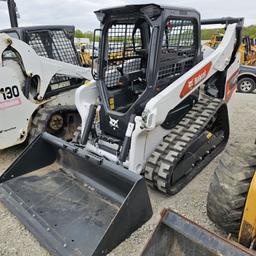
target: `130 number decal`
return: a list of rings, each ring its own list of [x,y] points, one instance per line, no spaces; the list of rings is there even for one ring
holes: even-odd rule
[[[4,95],[3,96],[3,99],[6,100],[11,99],[17,97],[19,97],[19,90],[17,86],[12,86],[10,87],[1,88],[0,90],[0,94]]]

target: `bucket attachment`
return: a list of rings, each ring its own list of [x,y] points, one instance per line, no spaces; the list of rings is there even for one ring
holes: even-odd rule
[[[148,220],[152,215],[152,210],[145,182],[142,177],[74,145],[66,142],[47,133],[43,133],[32,142],[4,173],[0,178],[0,199],[4,204],[33,234],[39,241],[46,248],[54,255],[106,255],[121,242]]]
[[[149,240],[141,255],[142,256],[156,256],[154,255],[171,256],[173,255],[178,256],[244,256],[255,255],[254,253],[235,242],[221,237],[215,234],[210,232],[187,219],[170,210],[164,210],[162,212],[162,217],[152,236]]]

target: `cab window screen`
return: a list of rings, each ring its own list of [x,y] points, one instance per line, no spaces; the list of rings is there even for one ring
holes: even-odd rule
[[[80,65],[78,60],[77,55],[73,46],[72,43],[63,30],[53,30],[51,31],[32,31],[27,33],[28,37],[28,44],[31,45],[36,52],[39,56],[47,57],[53,59],[76,65]]]
[[[108,88],[112,88],[116,87],[120,74],[117,70],[117,67],[122,67],[124,73],[129,73],[138,70],[140,70],[141,66],[141,57],[137,51],[142,49],[142,44],[141,33],[140,29],[134,30],[136,24],[114,24],[108,29],[107,36],[108,36],[107,51],[106,51],[108,63],[105,70],[105,82]]]
[[[68,63],[75,65],[80,65],[76,51],[71,41],[63,30],[39,30],[37,31],[31,31],[27,32],[28,43],[35,51],[39,56],[45,57]],[[55,75],[51,81],[51,84],[63,83],[71,80],[71,78],[66,76],[60,75]]]
[[[168,19],[165,26],[160,59],[160,63],[158,75],[158,80],[164,79],[169,82],[172,82],[185,73],[194,66],[195,61],[195,57],[197,52],[195,45],[195,27],[192,20],[172,19]]]

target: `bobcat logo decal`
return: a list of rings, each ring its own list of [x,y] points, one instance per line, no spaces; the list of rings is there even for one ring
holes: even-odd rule
[[[112,118],[109,116],[109,120],[110,118],[109,123],[109,124],[113,129],[114,130],[119,129],[119,125],[118,124],[119,120],[118,119],[116,120]]]

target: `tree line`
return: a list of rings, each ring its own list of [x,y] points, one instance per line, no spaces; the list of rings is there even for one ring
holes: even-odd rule
[[[207,40],[211,39],[212,35],[218,33],[224,33],[224,29],[223,28],[221,29],[203,29],[201,34],[202,40]],[[256,38],[256,25],[249,25],[251,26],[244,27],[243,30],[243,36],[249,36],[251,38]]]
[[[202,40],[207,40],[211,39],[212,35],[218,33],[224,33],[224,29],[202,29],[202,31],[201,36]],[[243,30],[243,36],[248,36],[252,38],[256,38],[256,25],[249,25],[251,26],[244,27]],[[86,32],[80,31],[82,30],[77,29],[75,32],[75,37],[80,38],[89,38],[90,41],[93,41],[93,32],[90,31]],[[96,37],[96,41],[99,41],[99,37],[97,35]]]

